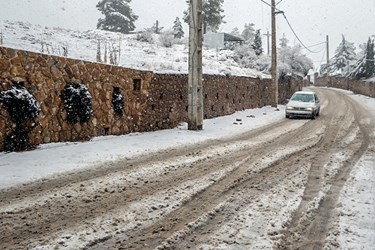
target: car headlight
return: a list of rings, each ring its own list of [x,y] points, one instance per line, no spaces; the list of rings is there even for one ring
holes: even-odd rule
[[[287,106],[287,110],[291,110],[295,108],[292,107],[290,106]]]
[[[306,108],[306,110],[311,111],[314,109],[310,107],[308,108]]]

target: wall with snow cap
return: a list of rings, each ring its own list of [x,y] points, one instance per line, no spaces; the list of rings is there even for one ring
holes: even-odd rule
[[[355,80],[342,77],[331,77],[325,76],[327,77],[320,77],[315,79],[315,85],[318,86],[325,87],[325,86],[329,87],[338,88],[346,90],[352,91],[355,93],[364,95],[372,97],[375,97],[375,82],[358,80]]]
[[[120,135],[135,132],[141,132],[172,128],[187,120],[187,88],[188,76],[181,74],[154,74],[153,72],[137,70],[110,65],[89,62],[13,49],[0,47],[0,92],[10,89],[13,82],[21,82],[40,103],[41,111],[38,117],[38,125],[30,132],[30,141],[32,145],[55,142],[87,140],[93,137],[107,135]],[[270,79],[265,79],[230,76],[205,75],[203,80],[204,92],[204,115],[205,119],[231,114],[235,111],[265,106],[271,104],[273,96]],[[66,119],[67,115],[61,97],[61,93],[65,86],[71,83],[80,83],[85,85],[91,94],[93,111],[91,118],[88,122],[84,123],[69,124]],[[295,91],[301,89],[302,80],[290,78],[279,84],[280,103],[284,102]],[[12,131],[13,125],[6,110],[0,106],[0,151],[4,150],[4,137]],[[112,101],[112,96],[115,88],[120,90],[124,100],[124,108],[122,116],[115,112]]]

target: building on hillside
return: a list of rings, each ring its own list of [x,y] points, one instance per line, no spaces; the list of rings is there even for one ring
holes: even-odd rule
[[[208,34],[204,34],[204,42],[203,40],[204,45],[211,49],[227,49],[232,47],[237,44],[241,44],[245,41],[243,39],[232,35],[227,33],[206,33]]]

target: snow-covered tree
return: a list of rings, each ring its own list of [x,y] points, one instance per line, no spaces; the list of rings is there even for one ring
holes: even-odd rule
[[[238,28],[236,26],[235,29],[234,27],[230,33],[232,35],[238,37],[242,37]]]
[[[207,33],[208,30],[214,32],[216,32],[219,28],[222,23],[225,23],[224,18],[225,16],[221,14],[225,11],[221,8],[225,0],[203,0],[202,3],[202,16],[203,34]],[[188,5],[188,10],[184,11],[184,15],[183,20],[187,23],[189,23],[190,17],[190,0],[185,0]]]
[[[354,79],[359,79],[365,76],[366,72],[366,55],[364,54],[355,64],[352,71],[349,72],[346,76],[346,77]]]
[[[127,34],[134,30],[135,28],[134,22],[138,19],[138,16],[134,14],[132,10],[129,5],[132,0],[100,0],[96,6],[98,9],[105,17],[98,20],[97,28],[99,29],[122,33]]]
[[[256,54],[251,44],[247,43],[241,44],[243,45],[237,46],[234,50],[234,55],[233,59],[241,65],[246,68],[250,68],[255,69],[262,72],[269,73],[271,68],[271,63],[270,58],[264,55],[256,55]]]
[[[286,38],[285,33],[283,33],[283,37],[281,38],[280,39],[280,44],[279,44],[281,48],[284,48],[288,46],[288,44],[289,40]]]
[[[374,64],[374,42],[370,37],[366,45],[366,49],[362,56],[356,63],[354,66],[353,70],[347,74],[347,77],[350,78],[358,79],[365,78],[369,78],[373,76],[375,71]]]
[[[356,57],[354,43],[350,42],[345,39],[344,35],[342,35],[342,40],[335,52],[335,54],[332,61],[331,68],[331,74],[341,74],[345,75],[348,71],[350,65]]]
[[[365,56],[367,48],[367,43],[363,43],[358,45],[359,51],[357,54],[357,59],[359,59],[363,57],[364,54]]]
[[[181,39],[183,36],[184,38],[184,33],[182,25],[180,20],[177,16],[174,22],[173,28],[174,38]]]
[[[254,24],[252,23],[248,23],[250,24],[245,24],[244,29],[242,32],[242,35],[243,39],[247,42],[252,43],[255,37],[255,33]]]
[[[373,76],[374,74],[375,69],[374,58],[375,60],[374,52],[375,54],[374,47],[374,39],[373,41],[370,37],[367,44],[366,58],[366,62],[365,66],[366,72],[365,77],[368,78]]]
[[[262,43],[262,39],[260,33],[260,29],[258,29],[255,34],[254,41],[252,45],[252,47],[254,50],[256,55],[258,56],[262,54],[263,52]]]
[[[303,54],[302,53],[302,48],[300,45],[296,45],[292,47],[287,46],[283,48],[280,48],[278,52],[279,56],[278,57],[278,68],[279,74],[280,76],[290,74],[300,74],[304,76],[307,75],[308,71],[313,68],[313,64],[312,60],[308,58]]]

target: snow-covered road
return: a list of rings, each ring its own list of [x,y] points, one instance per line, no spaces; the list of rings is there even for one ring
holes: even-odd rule
[[[113,137],[102,137],[83,143],[64,143],[43,145],[37,150],[20,153],[0,153],[0,227],[2,231],[0,238],[0,248],[11,249],[25,248],[38,249],[106,249],[119,247],[141,249],[188,249],[283,249],[325,247],[344,249],[365,249],[375,244],[375,200],[374,196],[375,184],[375,133],[374,129],[375,100],[343,91],[315,88],[322,100],[322,115],[316,120],[284,120],[284,110],[276,111],[270,107],[240,112],[230,116],[205,121],[203,131],[198,132],[188,131],[184,125],[172,130]]]

